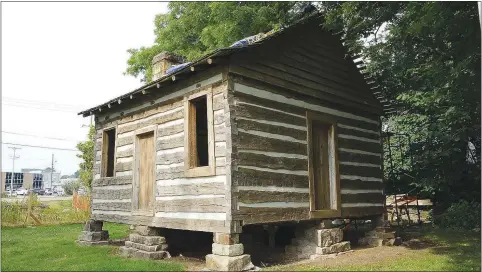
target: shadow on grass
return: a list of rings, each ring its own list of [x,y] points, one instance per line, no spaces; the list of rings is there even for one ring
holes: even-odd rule
[[[428,226],[417,227],[420,236],[416,238],[408,240],[405,244],[406,247],[413,250],[428,249],[433,254],[443,256],[447,259],[443,264],[443,270],[455,271],[468,270],[475,270],[480,271],[481,255],[481,241],[479,232],[464,230],[439,229]]]

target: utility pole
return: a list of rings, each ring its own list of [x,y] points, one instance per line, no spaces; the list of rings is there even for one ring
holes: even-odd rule
[[[53,179],[54,163],[54,154],[52,154],[52,158],[51,169],[51,178],[50,185],[50,189],[52,189]]]
[[[13,163],[12,168],[11,180],[10,187],[10,194],[12,194],[13,190],[14,173],[15,159],[18,159],[19,157],[20,156],[16,156],[16,150],[22,148],[14,147],[9,147],[7,148],[13,149],[13,153],[12,160]]]

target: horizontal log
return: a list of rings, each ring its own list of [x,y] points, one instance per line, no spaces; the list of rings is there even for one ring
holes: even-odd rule
[[[157,186],[157,196],[171,196],[192,195],[203,195],[210,194],[219,195],[227,193],[224,183],[216,182],[211,183],[207,183],[187,184],[180,185],[162,186]]]
[[[381,193],[357,193],[355,194],[342,194],[341,197],[341,203],[385,203],[385,196]]]
[[[92,209],[94,210],[98,210],[117,211],[131,211],[132,207],[132,203],[130,202],[97,202],[92,203]]]
[[[223,81],[225,82],[219,82],[212,85],[212,91],[213,95],[224,92],[226,89],[227,91],[227,81]]]
[[[199,198],[197,199],[183,199],[167,200],[163,201],[157,200],[156,203],[156,211],[163,212],[199,212],[203,213],[218,212],[226,212],[227,208],[227,202],[225,198]]]
[[[281,201],[288,202],[309,202],[309,193],[289,192],[265,191],[244,190],[234,193],[238,198],[238,202],[247,203],[260,203]]]
[[[261,151],[276,152],[306,155],[307,151],[307,145],[305,144],[277,139],[269,138],[261,136],[250,134],[243,132],[239,131],[236,138],[237,144],[238,149],[245,149]]]
[[[359,150],[376,153],[380,153],[381,149],[381,144],[379,143],[375,143],[363,141],[352,139],[347,139],[339,137],[338,138],[338,147],[340,148],[353,149]]]
[[[289,124],[294,125],[302,126],[306,126],[306,121],[304,116],[299,117],[288,114],[282,113],[284,112],[274,111],[269,109],[258,107],[250,105],[237,103],[236,105],[232,107],[234,110],[234,116],[244,117],[247,118],[261,120],[280,122]],[[282,109],[284,108],[279,108],[269,107],[275,109]]]
[[[172,109],[177,108],[183,105],[182,97],[178,97],[176,102],[168,103],[163,103],[163,104],[156,107],[145,110],[141,110],[140,112],[133,114],[128,115],[123,117],[119,120],[118,125],[123,124],[134,121],[144,119],[160,112],[164,112]]]
[[[380,136],[376,134],[352,129],[345,128],[338,126],[337,129],[338,134],[342,134],[349,135],[353,136],[366,138],[374,140],[380,141]]]
[[[342,206],[341,213],[342,217],[361,217],[371,215],[376,215],[384,213],[384,208],[382,207],[349,207],[343,208]]]
[[[226,155],[226,147],[224,143],[224,145],[216,144],[215,145],[215,157],[225,157]],[[220,141],[219,143],[221,143]]]
[[[243,168],[239,167],[237,171],[233,171],[232,176],[232,181],[234,185],[243,186],[273,186],[286,187],[305,188],[309,188],[308,176],[296,175],[291,174],[277,173],[255,170]]]
[[[122,176],[120,177],[105,177],[98,179],[94,179],[92,183],[92,186],[95,187],[102,186],[117,185],[132,184],[132,176]]]
[[[185,176],[184,166],[183,168],[182,166],[182,171],[177,167],[170,171],[164,171],[165,169],[162,171],[158,170],[156,173],[156,180],[166,180],[171,179],[184,178]]]
[[[124,151],[116,152],[114,153],[116,153],[116,157],[119,158],[129,157],[133,156],[133,148],[131,148],[129,149]]]
[[[340,185],[341,189],[361,189],[359,190],[366,189],[384,189],[384,185],[382,182],[374,181],[366,181],[356,180],[340,179]]]
[[[339,153],[339,160],[345,162],[369,163],[374,164],[381,165],[381,157],[379,156],[367,155],[341,151],[339,150],[338,155]],[[377,151],[380,152],[380,151],[381,150]]]
[[[130,199],[132,196],[132,192],[133,192],[132,188],[128,189],[98,189],[94,188],[92,192],[92,198],[95,199],[115,200],[116,199]]]
[[[146,216],[136,216],[126,215],[110,214],[92,213],[91,218],[95,220],[99,220],[108,222],[128,224],[143,225],[152,227],[167,228],[196,231],[215,232],[229,233],[229,227],[225,226],[225,221],[221,220],[213,220],[191,219],[162,218],[158,217]]]
[[[133,161],[129,162],[121,163],[116,163],[116,164],[115,168],[116,172],[123,171],[128,171],[133,169]]]
[[[170,149],[184,146],[184,135],[180,135],[182,136],[178,136],[171,138],[167,139],[157,140],[156,149],[157,151],[166,149]]]
[[[255,166],[264,168],[292,170],[297,171],[308,170],[308,163],[307,159],[290,158],[269,156],[261,154],[248,153],[242,152],[238,152],[236,162],[238,165]]]
[[[184,114],[183,109],[180,109],[180,110],[164,115],[147,120],[148,121],[140,119],[139,122],[134,124],[129,124],[118,128],[118,133],[123,133],[128,132],[154,124],[160,124],[175,120],[182,118],[183,118]]]
[[[213,124],[215,125],[219,125],[225,122],[225,116],[226,116],[223,111],[222,113],[219,113],[213,114]]]
[[[117,139],[117,144],[116,142],[117,147],[118,147],[131,144],[133,143],[133,138],[135,137],[131,136],[126,136],[128,137],[122,137]]]
[[[380,168],[376,167],[358,166],[339,164],[339,173],[342,175],[352,175],[368,177],[382,178],[382,171]]]
[[[156,164],[165,165],[171,164],[180,163],[184,161],[184,152],[175,152],[177,153],[172,153],[160,155],[157,156],[156,160]]]
[[[242,210],[238,211],[233,211],[232,214],[233,220],[242,220],[244,225],[266,223],[288,221],[295,221],[306,220],[310,218],[309,212],[309,208],[250,208],[242,207]]]
[[[307,136],[307,130],[302,130],[286,127],[275,125],[266,124],[248,120],[240,119],[236,121],[237,128],[240,129],[260,131],[279,135],[288,136],[298,140],[305,140],[306,142]],[[302,126],[306,128],[306,125]]]
[[[222,126],[218,127],[215,127],[214,130],[214,134],[215,142],[225,142],[226,140],[226,127]]]
[[[159,137],[173,135],[171,134],[176,134],[181,132],[184,131],[184,123],[178,123],[180,124],[175,124],[170,126],[164,127],[160,127],[157,132],[157,136]],[[177,121],[179,120],[174,120]]]

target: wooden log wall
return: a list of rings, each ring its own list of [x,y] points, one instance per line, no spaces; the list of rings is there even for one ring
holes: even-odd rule
[[[382,213],[384,201],[381,166],[381,150],[379,130],[379,118],[371,114],[354,113],[334,107],[323,106],[317,99],[304,96],[297,96],[290,92],[238,76],[230,88],[234,95],[233,101],[230,105],[231,115],[235,120],[232,131],[233,150],[232,181],[233,190],[232,211],[233,220],[242,220],[244,225],[249,224],[310,219],[307,144],[307,130],[306,111],[326,115],[337,120],[339,165],[341,193],[341,217],[354,217]]]
[[[217,76],[217,81],[198,88],[189,87],[176,92],[178,96],[153,108],[141,110],[100,127],[97,134],[95,168],[100,170],[102,135],[101,129],[112,125],[116,127],[115,177],[109,178],[101,178],[100,173],[96,170],[93,188],[92,213],[93,219],[132,224],[146,224],[152,226],[202,231],[215,231],[226,232],[228,228],[225,223],[226,217],[229,210],[226,187],[226,173],[225,169],[226,155],[226,124],[225,119],[229,117],[229,111],[225,114],[227,87],[227,81],[222,81],[222,76]],[[184,159],[184,121],[183,97],[204,89],[211,85],[213,94],[213,111],[215,143],[216,176],[185,178]],[[156,195],[153,216],[137,215],[132,211],[133,175],[135,162],[134,151],[135,131],[153,125],[157,125],[156,154]]]

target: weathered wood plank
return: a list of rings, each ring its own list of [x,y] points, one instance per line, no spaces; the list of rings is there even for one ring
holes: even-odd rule
[[[133,168],[133,161],[130,162],[118,163],[117,162],[115,168],[116,172],[127,171],[134,169]]]
[[[122,151],[115,152],[116,154],[116,158],[120,158],[129,157],[133,156],[133,148],[130,148],[130,149]]]
[[[175,167],[167,169],[157,170],[156,173],[156,180],[164,180],[169,179],[184,178],[185,176],[185,171],[184,166],[180,167]]]
[[[339,160],[341,161],[348,162],[369,163],[374,164],[381,165],[381,157],[379,156],[368,155],[346,152],[339,150]]]
[[[273,169],[280,169],[293,170],[298,171],[303,170],[308,171],[308,163],[307,159],[290,158],[282,157],[276,157],[259,154],[240,152],[238,152],[236,161],[238,165],[254,166]]]
[[[116,146],[118,147],[131,144],[133,143],[133,138],[135,137],[131,136],[126,136],[128,137],[122,137],[117,139],[117,141]]]
[[[156,201],[156,211],[165,212],[199,212],[203,213],[220,212],[225,212],[227,208],[225,198],[200,198],[196,199],[181,199],[167,200],[163,201],[159,200]]]
[[[238,211],[233,211],[233,220],[243,220],[243,225],[263,223],[277,222],[290,221],[295,221],[306,220],[310,218],[309,213],[309,208],[248,208],[242,207],[242,210]]]
[[[164,165],[175,164],[179,163],[184,162],[184,152],[175,152],[177,153],[172,153],[160,155],[157,156],[156,160],[156,164]]]
[[[341,164],[339,166],[339,171],[341,175],[354,175],[358,176],[371,177],[382,178],[382,172],[380,168],[361,166],[345,165]]]
[[[120,127],[118,127],[118,133],[123,133],[135,130],[144,127],[155,124],[160,124],[171,121],[179,119],[183,117],[183,109],[181,109],[171,113],[153,118],[146,121],[141,119],[138,123],[132,124],[128,124],[124,126]]]
[[[353,135],[351,136],[361,137],[374,140],[380,140],[380,136],[376,134],[352,129],[344,128],[339,126],[337,127],[338,133],[338,134]]]
[[[292,142],[283,140],[264,137],[243,132],[239,132],[236,138],[237,142],[237,147],[240,149],[245,149],[261,151],[276,152],[280,152],[285,153],[307,155],[307,148],[306,144],[296,142]]]
[[[102,186],[117,185],[132,184],[132,176],[122,176],[120,177],[105,177],[98,179],[94,179],[91,186],[96,187]]]
[[[339,137],[338,138],[338,146],[339,148],[343,148],[361,150],[369,152],[380,153],[381,149],[381,147],[380,143],[377,143],[362,141],[354,139],[347,139]]]
[[[254,119],[279,122],[295,125],[302,126],[306,126],[306,119],[302,116],[297,116],[286,114],[282,112],[274,111],[264,108],[254,106],[246,104],[240,104],[238,103],[233,107],[234,111],[234,115],[247,118]]]
[[[265,191],[242,190],[233,194],[238,197],[238,202],[247,203],[247,204],[252,203],[260,203],[281,201],[286,202],[309,202],[309,193],[289,192]]]
[[[360,217],[370,215],[375,215],[384,213],[384,209],[381,205],[380,207],[346,207],[341,209],[341,213],[342,217]]]
[[[132,188],[126,189],[99,189],[93,188],[92,193],[92,198],[95,199],[103,199],[107,200],[122,199],[130,199],[132,196]]]
[[[152,108],[133,114],[122,117],[118,122],[119,125],[138,120],[143,119],[158,113],[167,111],[181,106],[182,104],[182,97],[179,97],[177,100],[170,103],[165,103],[156,107]]]
[[[93,202],[92,205],[92,209],[94,210],[98,210],[117,211],[131,211],[132,207],[132,203],[130,202]]]
[[[340,179],[340,187],[343,189],[361,189],[359,190],[366,189],[383,189],[385,185],[381,182],[375,181],[366,181],[356,180]]]
[[[173,138],[157,140],[156,148],[156,152],[157,151],[165,149],[170,149],[184,146],[184,135],[180,135],[182,136],[173,137]]]
[[[187,219],[166,218],[143,216],[120,215],[118,214],[108,214],[94,213],[90,216],[95,220],[100,220],[110,222],[128,224],[144,225],[152,227],[157,227],[190,230],[195,231],[218,232],[229,233],[229,228],[224,225],[226,221],[218,220]]]
[[[291,137],[298,140],[307,140],[307,134],[306,130],[303,130],[286,127],[261,123],[254,121],[241,119],[237,119],[236,124],[238,129],[252,130],[259,131],[286,136]]]
[[[384,203],[385,201],[385,196],[381,193],[358,193],[356,194],[342,194],[341,197],[341,202],[344,203]]]
[[[232,180],[233,184],[240,186],[275,186],[286,187],[305,188],[309,188],[308,175],[305,176],[280,173],[276,173],[249,169],[239,167],[238,170],[232,173]]]
[[[184,129],[184,123],[182,122],[183,123],[175,124],[170,126],[164,127],[160,127],[157,132],[157,135],[158,137],[167,136],[178,133],[182,132]],[[177,121],[179,120],[175,120],[173,121]]]
[[[205,183],[189,184],[166,186],[157,186],[157,196],[171,196],[192,195],[201,195],[212,194],[217,195],[226,194],[226,189],[224,183],[216,182],[211,183]]]

